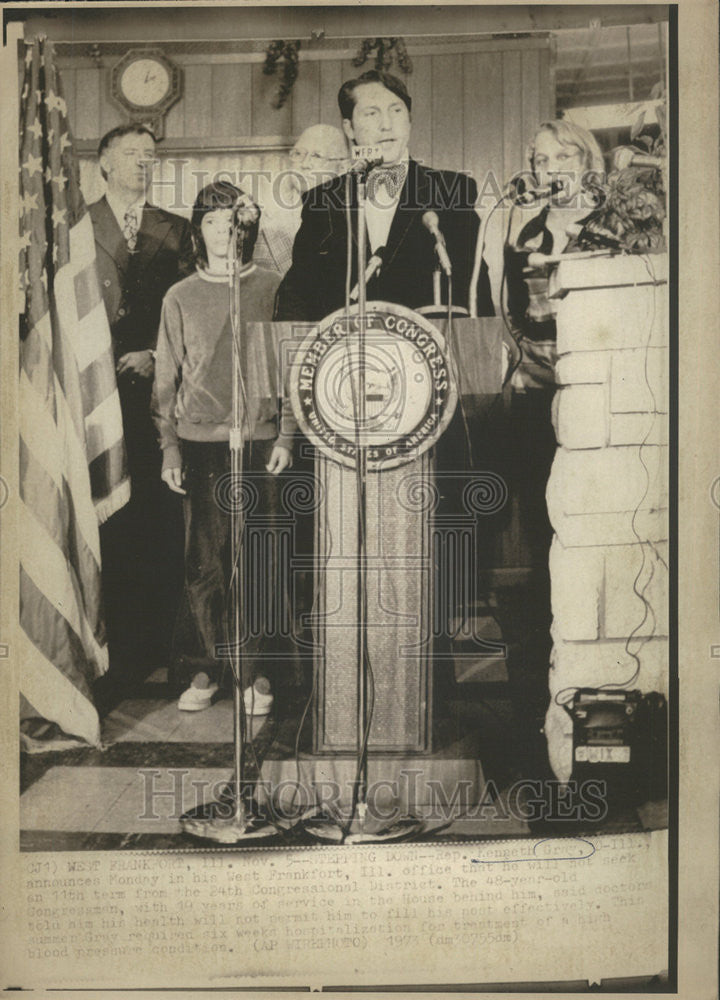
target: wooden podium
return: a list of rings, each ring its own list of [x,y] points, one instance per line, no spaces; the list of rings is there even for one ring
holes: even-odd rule
[[[433,674],[437,665],[452,670],[447,624],[462,583],[476,583],[476,530],[486,488],[463,454],[466,422],[476,429],[483,423],[475,418],[501,393],[508,357],[514,350],[501,318],[454,319],[448,346],[446,321],[432,321],[433,334],[450,360],[454,415],[449,411],[433,427],[438,432],[432,446],[417,456],[397,454],[383,466],[384,443],[372,442],[372,450],[379,458],[366,476],[365,514],[366,628],[368,683],[367,782],[374,803],[386,793],[397,810],[431,818],[440,809],[462,810],[482,801],[486,786],[479,755],[479,734],[448,719],[442,725],[452,733],[434,740]],[[352,464],[311,439],[298,449],[310,453],[312,473],[295,468],[288,476],[287,496],[302,493],[302,516],[314,518],[313,555],[293,549],[292,534],[300,518],[290,502],[287,506],[287,544],[291,557],[290,593],[306,592],[293,638],[296,651],[313,661],[312,746],[293,756],[272,755],[263,761],[263,777],[271,790],[293,786],[293,804],[320,805],[326,789],[332,797],[341,789],[340,809],[351,800],[358,767],[358,674],[358,483]],[[276,370],[295,407],[306,406],[300,422],[313,424],[315,439],[320,415],[310,377],[300,364],[308,353],[308,338],[324,324],[247,324],[247,383],[263,395],[279,395]],[[369,360],[368,398],[372,416],[387,411],[386,402],[399,400],[397,422],[402,425],[404,403],[412,397],[395,391],[397,373],[419,376],[413,352],[390,360],[379,350]],[[341,406],[348,401],[342,363],[326,373],[325,386]],[[325,351],[321,335],[317,358]],[[445,488],[451,470],[452,490]]]
[[[472,556],[463,540],[463,512],[442,516],[442,493],[435,481],[436,461],[445,448],[458,448],[440,433],[432,447],[416,457],[368,471],[365,501],[366,521],[367,638],[371,718],[368,749],[371,754],[410,756],[432,753],[432,696],[433,654],[443,626],[435,614],[438,585],[453,587],[439,563],[465,558],[465,575]],[[358,492],[355,470],[318,447],[314,457],[315,487],[314,601],[309,623],[313,634],[316,693],[313,710],[313,753],[345,757],[357,752],[358,645]],[[432,322],[451,360],[448,382],[457,379],[457,414],[449,437],[462,433],[460,409],[471,410],[478,397],[500,394],[507,353],[502,344],[506,334],[502,319],[454,319],[451,344],[447,343],[447,320]],[[276,352],[283,382],[300,375],[311,324],[278,323],[262,325],[262,334],[248,339]],[[380,372],[371,362],[367,397],[381,405],[383,390],[389,399],[394,361]],[[342,373],[330,370],[325,379],[342,404]],[[465,497],[465,522],[473,519],[472,500]],[[396,366],[412,368],[412,359],[399,358]],[[299,412],[300,423],[308,426],[308,415]],[[298,407],[298,390],[292,403]]]

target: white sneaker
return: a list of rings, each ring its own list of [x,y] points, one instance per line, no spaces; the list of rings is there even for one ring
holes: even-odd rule
[[[267,716],[271,711],[274,699],[270,687],[269,681],[264,677],[257,677],[253,686],[248,687],[243,694],[246,716],[251,717],[258,717]]]
[[[215,683],[211,683],[206,687],[197,687],[192,685],[180,696],[177,706],[180,711],[200,711],[209,707],[212,701],[213,696],[218,690],[218,685]]]

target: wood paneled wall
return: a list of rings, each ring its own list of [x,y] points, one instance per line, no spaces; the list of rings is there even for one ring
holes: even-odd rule
[[[493,194],[512,174],[525,167],[524,146],[538,123],[555,115],[552,40],[547,34],[512,39],[463,36],[456,40],[419,38],[405,37],[414,71],[405,78],[413,101],[413,125],[410,148],[412,156],[435,167],[469,171],[488,194],[481,207],[489,209]],[[278,170],[282,162],[281,153],[304,128],[319,121],[340,125],[337,93],[343,81],[358,75],[373,63],[359,69],[351,63],[359,42],[353,38],[333,44],[333,48],[301,48],[299,74],[289,99],[280,110],[273,106],[280,79],[263,74],[264,56],[260,45],[240,42],[223,46],[231,51],[214,51],[211,43],[175,45],[152,41],[184,70],[184,95],[166,115],[164,152],[189,154],[195,164],[204,152],[219,154],[274,149]],[[99,57],[89,58],[86,44],[76,56],[65,43],[59,62],[73,129],[82,156],[92,157],[100,135],[127,118],[110,98],[110,71],[125,51],[117,42],[98,46]],[[487,255],[496,303],[501,283],[503,215],[497,212],[489,229]]]
[[[405,78],[413,100],[412,155],[436,167],[468,170],[479,179],[489,168],[504,178],[523,166],[523,147],[536,123],[553,115],[550,39],[542,37],[511,40],[465,40],[434,46],[425,39],[417,43],[406,37],[414,71]],[[173,150],[205,140],[216,148],[232,149],[238,142],[283,137],[289,144],[304,128],[319,121],[339,125],[337,93],[342,81],[363,72],[351,64],[356,42],[334,51],[301,51],[299,76],[284,108],[273,108],[279,78],[263,74],[263,56],[255,51],[218,54],[175,52],[167,45],[168,56],[183,68],[184,96],[166,115],[164,147]],[[120,56],[101,53],[98,66],[86,56],[66,55],[59,61],[74,134],[86,151],[109,129],[127,119],[108,94],[110,69]]]

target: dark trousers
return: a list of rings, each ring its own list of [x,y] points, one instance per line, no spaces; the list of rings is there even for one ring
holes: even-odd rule
[[[551,410],[554,388],[529,388],[525,393],[512,394],[510,430],[512,445],[511,490],[517,495],[520,520],[529,558],[530,575],[516,623],[520,642],[519,671],[514,679],[517,685],[517,700],[523,725],[534,726],[536,720],[544,715],[548,700],[547,673],[552,643],[550,629],[552,620],[550,575],[548,559],[553,532],[547,510],[546,489],[557,446],[551,419]]]
[[[125,441],[131,485],[131,499],[100,528],[103,591],[111,669],[98,683],[95,694],[102,712],[156,668],[166,666],[170,660],[173,632],[182,589],[183,567],[183,527],[180,497],[172,493],[161,480],[161,455],[150,413],[150,380],[120,377],[119,387]]]
[[[288,566],[279,528],[282,511],[282,494],[288,478],[269,474],[265,469],[274,441],[248,441],[243,450],[242,471],[237,483],[231,478],[230,451],[227,442],[198,442],[182,440],[185,529],[185,586],[183,611],[179,628],[178,654],[188,651],[193,673],[203,670],[216,680],[226,676],[223,668],[231,664],[226,646],[234,638],[235,614],[230,592],[232,569],[231,509],[237,513],[239,629],[238,649],[243,687],[251,684],[258,675],[268,676],[275,689],[279,674],[287,674],[286,664],[289,652],[289,609],[287,599]]]
[[[542,617],[549,619],[549,579],[548,560],[553,531],[548,514],[545,494],[557,446],[551,418],[552,401],[555,391],[553,387],[528,389],[525,393],[513,392],[511,406],[511,436],[513,443],[513,487],[518,495],[521,515],[529,546],[531,566],[535,573],[543,604]]]

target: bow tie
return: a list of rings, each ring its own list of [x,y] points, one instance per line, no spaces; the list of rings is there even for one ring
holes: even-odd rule
[[[367,194],[371,199],[376,195],[380,188],[384,186],[390,198],[394,199],[400,191],[404,183],[407,173],[407,163],[400,163],[387,166],[381,166],[372,171],[369,177],[367,187]]]

